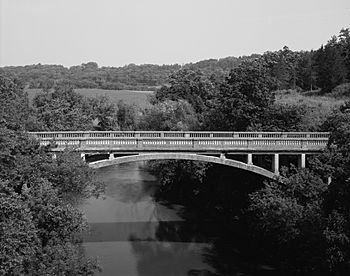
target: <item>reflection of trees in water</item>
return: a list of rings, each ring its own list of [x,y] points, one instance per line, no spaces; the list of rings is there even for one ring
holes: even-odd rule
[[[264,260],[259,251],[254,245],[244,227],[238,223],[230,223],[228,220],[227,223],[203,222],[159,222],[156,231],[154,240],[149,240],[141,239],[136,236],[131,236],[128,240],[133,241],[132,246],[134,254],[137,255],[139,275],[187,275],[206,275],[278,275],[276,271],[264,264]],[[172,273],[168,274],[166,269],[170,269]]]
[[[160,241],[146,242],[140,241],[135,237],[130,237],[130,240],[133,241],[132,246],[134,254],[137,256],[137,269],[139,275],[150,275],[154,276],[173,275],[197,275],[195,274],[189,274],[189,272],[202,271],[209,271],[207,266],[202,263],[199,254],[207,245],[190,242],[174,242]]]
[[[249,236],[242,211],[247,205],[248,194],[262,186],[262,179],[252,174],[220,166],[213,166],[207,173],[202,182],[191,177],[186,180],[186,177],[176,178],[176,171],[171,180],[166,179],[166,185],[173,185],[156,193],[157,200],[170,205],[175,203],[184,205],[179,214],[183,222],[158,222],[154,243],[133,243],[133,249],[138,258],[138,268],[141,275],[158,275],[153,273],[157,266],[169,262],[168,258],[179,264],[171,263],[170,267],[179,266],[179,270],[170,275],[183,275],[184,265],[187,270],[187,275],[273,275],[274,270],[267,265],[263,265],[264,257],[260,250],[254,245]],[[190,258],[194,248],[201,257],[202,262],[199,267],[187,265],[186,258]],[[139,241],[134,235],[130,240]],[[206,243],[204,247],[197,247],[201,243]],[[190,176],[190,171],[181,174]],[[177,179],[181,179],[180,183]]]
[[[157,227],[154,240],[146,240],[133,235],[128,239],[132,242],[133,253],[137,256],[139,275],[249,275],[264,275],[264,272],[272,276],[271,271],[268,266],[264,266],[260,264],[261,258],[254,249],[248,238],[244,233],[244,229],[237,224],[228,224],[209,222],[202,223],[180,222],[160,222]]]

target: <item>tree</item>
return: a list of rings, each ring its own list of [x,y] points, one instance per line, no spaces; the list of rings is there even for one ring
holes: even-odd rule
[[[26,95],[21,88],[12,81],[10,79],[0,76],[0,125],[7,128],[15,130],[23,130],[27,122],[29,115],[29,109],[28,100]]]
[[[251,227],[251,234],[264,250],[265,254],[270,256],[271,261],[283,271],[290,273],[310,273],[314,271],[322,272],[325,269],[329,270],[325,261],[326,241],[323,236],[324,222],[322,207],[323,201],[323,193],[327,190],[327,186],[319,176],[308,170],[304,169],[305,170],[295,171],[274,182],[267,183],[263,189],[250,194],[251,203],[248,208],[249,220]]]
[[[87,100],[82,96],[75,92],[74,91],[72,86],[68,83],[63,83],[56,86],[54,92],[44,92],[36,96],[33,101],[33,104],[36,109],[38,119],[43,125],[46,130],[56,131],[71,130],[88,130],[92,129],[92,120],[89,111],[89,106]]]
[[[92,171],[77,155],[64,153],[54,160],[46,147],[40,147],[39,142],[25,132],[25,128],[22,117],[11,118],[11,115],[21,114],[23,106],[14,104],[11,108],[3,110],[3,118],[10,118],[10,120],[4,120],[0,127],[0,275],[92,275],[98,268],[96,261],[87,258],[82,254],[81,245],[81,235],[87,225],[82,214],[69,202],[73,194],[81,197],[98,194],[100,185],[94,181]],[[14,92],[15,85],[9,81],[6,85],[4,95],[9,95],[8,100],[16,99],[17,92]]]
[[[328,175],[332,180],[327,198],[327,204],[328,214],[335,210],[346,215],[348,221],[350,222],[350,201],[349,203],[350,195],[350,102],[346,102],[345,104],[331,114],[323,125],[321,130],[329,131],[331,132],[329,140],[328,150],[317,159],[314,164],[319,171],[323,170],[328,172]]]
[[[35,259],[36,252],[40,250],[40,241],[37,234],[37,230],[33,222],[33,218],[27,203],[22,200],[21,196],[8,187],[7,183],[0,180],[0,250],[0,274],[3,275],[22,275],[26,272],[26,268],[32,266],[33,259]]]
[[[174,101],[170,100],[166,100],[154,105],[150,108],[145,110],[145,114],[141,117],[139,125],[139,129],[145,130],[172,131],[180,130],[184,131],[189,130],[193,130],[197,129],[199,124],[196,114],[191,105],[187,102],[183,100]]]
[[[96,130],[102,131],[106,131],[119,130],[118,120],[117,115],[117,110],[116,106],[112,103],[108,97],[104,95],[105,96],[98,96],[89,100],[89,102],[91,110],[91,118],[97,121],[97,125],[95,126]]]
[[[348,28],[346,29],[342,29],[338,37],[341,51],[341,55],[344,60],[345,68],[346,66],[347,76],[347,81],[350,81],[350,29]]]
[[[289,88],[296,89],[296,82],[297,78],[296,73],[297,65],[300,58],[300,53],[291,51],[286,45],[282,49],[276,52],[268,52],[264,53],[263,58],[268,68],[269,74],[275,81],[277,85],[276,89],[291,89]]]
[[[325,271],[332,275],[344,275],[349,273],[350,245],[350,156],[350,103],[345,103],[328,118],[324,124],[322,130],[331,132],[328,146],[324,152],[310,161],[310,169],[299,170],[286,175],[277,181],[268,183],[265,188],[250,194],[251,204],[248,209],[253,232],[267,249],[265,254],[271,254],[275,262],[281,263],[291,271],[296,271],[307,273],[314,271],[321,274]]]
[[[278,104],[275,103],[266,109],[261,116],[260,120],[255,124],[251,124],[247,130],[254,131],[284,131],[288,132],[295,131],[299,131],[306,130],[303,127],[303,114],[305,114],[306,107],[298,105]]]
[[[261,59],[252,61],[244,62],[236,68],[231,71],[226,81],[215,95],[210,104],[211,107],[206,116],[207,120],[206,127],[210,129],[240,131],[246,130],[249,126],[259,124],[261,116],[274,101],[274,93],[271,91],[273,86],[271,79],[268,75],[266,65]]]
[[[311,91],[316,88],[316,78],[317,76],[315,68],[314,59],[315,53],[316,52],[313,51],[309,52],[301,52],[300,55],[297,66],[296,73],[296,85],[302,89],[305,90],[309,90]]]
[[[54,161],[45,149],[38,147],[39,143],[21,132],[17,134],[11,130],[3,131],[0,141],[2,152],[0,160],[1,173],[0,178],[0,201],[1,205],[0,228],[0,247],[4,250],[1,255],[0,271],[6,275],[20,274],[29,275],[36,275],[79,274],[86,270],[87,275],[91,275],[97,268],[96,262],[88,259],[81,255],[79,235],[87,228],[82,214],[68,202],[70,195],[85,196],[90,195],[90,191],[94,191],[95,184],[91,179],[90,169],[81,170],[81,165],[77,165],[77,160],[70,158],[59,158]]]
[[[131,130],[135,130],[137,127],[138,119],[138,115],[136,106],[126,104],[124,101],[120,100],[117,104],[117,120],[121,130],[127,131]]]
[[[208,102],[211,98],[213,94],[214,90],[214,86],[207,77],[206,77],[199,71],[193,71],[189,69],[181,69],[170,76],[169,79],[170,86],[162,86],[155,94],[155,103],[167,100],[177,101],[178,100],[184,100],[191,104],[194,109],[196,113],[201,114],[207,108]]]
[[[344,56],[344,52],[336,36],[333,36],[328,42],[325,46],[321,46],[321,48],[316,51],[315,56],[315,62],[316,66],[317,78],[316,82],[317,86],[321,88],[324,93],[329,93],[334,88],[338,85],[345,82],[347,75],[347,71]]]

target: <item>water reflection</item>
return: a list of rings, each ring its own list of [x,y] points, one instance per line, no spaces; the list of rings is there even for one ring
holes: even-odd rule
[[[146,171],[142,163],[133,163],[98,169],[99,178],[107,184],[106,197],[97,199],[91,198],[81,205],[81,209],[85,214],[91,227],[91,232],[84,237],[87,256],[98,256],[103,270],[102,275],[141,275],[185,275],[189,276],[202,275],[275,275],[279,275],[271,267],[267,266],[259,259],[261,254],[250,241],[241,225],[233,223],[230,219],[222,221],[203,221],[204,214],[193,213],[184,206],[166,206],[154,201],[153,195],[157,188],[157,179]]]
[[[91,198],[79,207],[85,214],[92,229],[84,238],[84,245],[88,256],[98,256],[103,269],[102,275],[189,275],[199,271],[207,271],[211,268],[202,261],[202,252],[210,246],[204,237],[196,237],[197,229],[193,228],[178,215],[182,206],[174,206],[168,207],[155,202],[152,196],[158,184],[157,179],[145,170],[143,164],[133,163],[112,167],[107,167],[98,170],[98,178],[107,184],[105,198]]]

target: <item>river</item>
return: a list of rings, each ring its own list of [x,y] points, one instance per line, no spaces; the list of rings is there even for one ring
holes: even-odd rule
[[[87,219],[91,228],[90,234],[85,236],[84,245],[87,256],[97,257],[104,271],[98,275],[162,275],[196,275],[200,272],[209,272],[212,268],[203,261],[203,253],[210,249],[210,243],[194,240],[192,233],[182,234],[175,230],[182,228],[190,222],[184,222],[178,214],[182,206],[172,206],[171,208],[155,202],[152,196],[158,184],[156,177],[150,174],[142,163],[132,163],[98,169],[98,179],[106,183],[106,195],[102,198],[91,198],[85,201],[80,207]]]
[[[85,215],[91,228],[90,233],[84,237],[85,254],[90,257],[97,257],[104,271],[97,275],[144,276],[163,276],[172,275],[176,276],[258,275],[278,275],[277,271],[264,263],[260,249],[250,240],[245,227],[227,217],[215,220],[203,210],[192,212],[191,208],[172,204],[161,204],[153,198],[158,186],[157,178],[151,174],[143,163],[131,163],[97,169],[97,177],[106,184],[106,192],[104,197],[87,199],[81,204],[80,209]],[[236,178],[230,178],[231,183]]]

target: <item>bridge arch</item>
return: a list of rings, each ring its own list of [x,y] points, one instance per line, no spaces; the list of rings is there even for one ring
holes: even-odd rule
[[[140,161],[161,160],[185,160],[206,162],[219,164],[241,169],[255,173],[263,176],[270,179],[275,179],[276,175],[272,172],[260,167],[251,164],[247,164],[242,162],[230,159],[216,157],[204,155],[189,153],[144,153],[144,154],[124,156],[106,160],[102,160],[89,163],[89,166],[93,168],[99,168],[118,164],[134,162]]]

